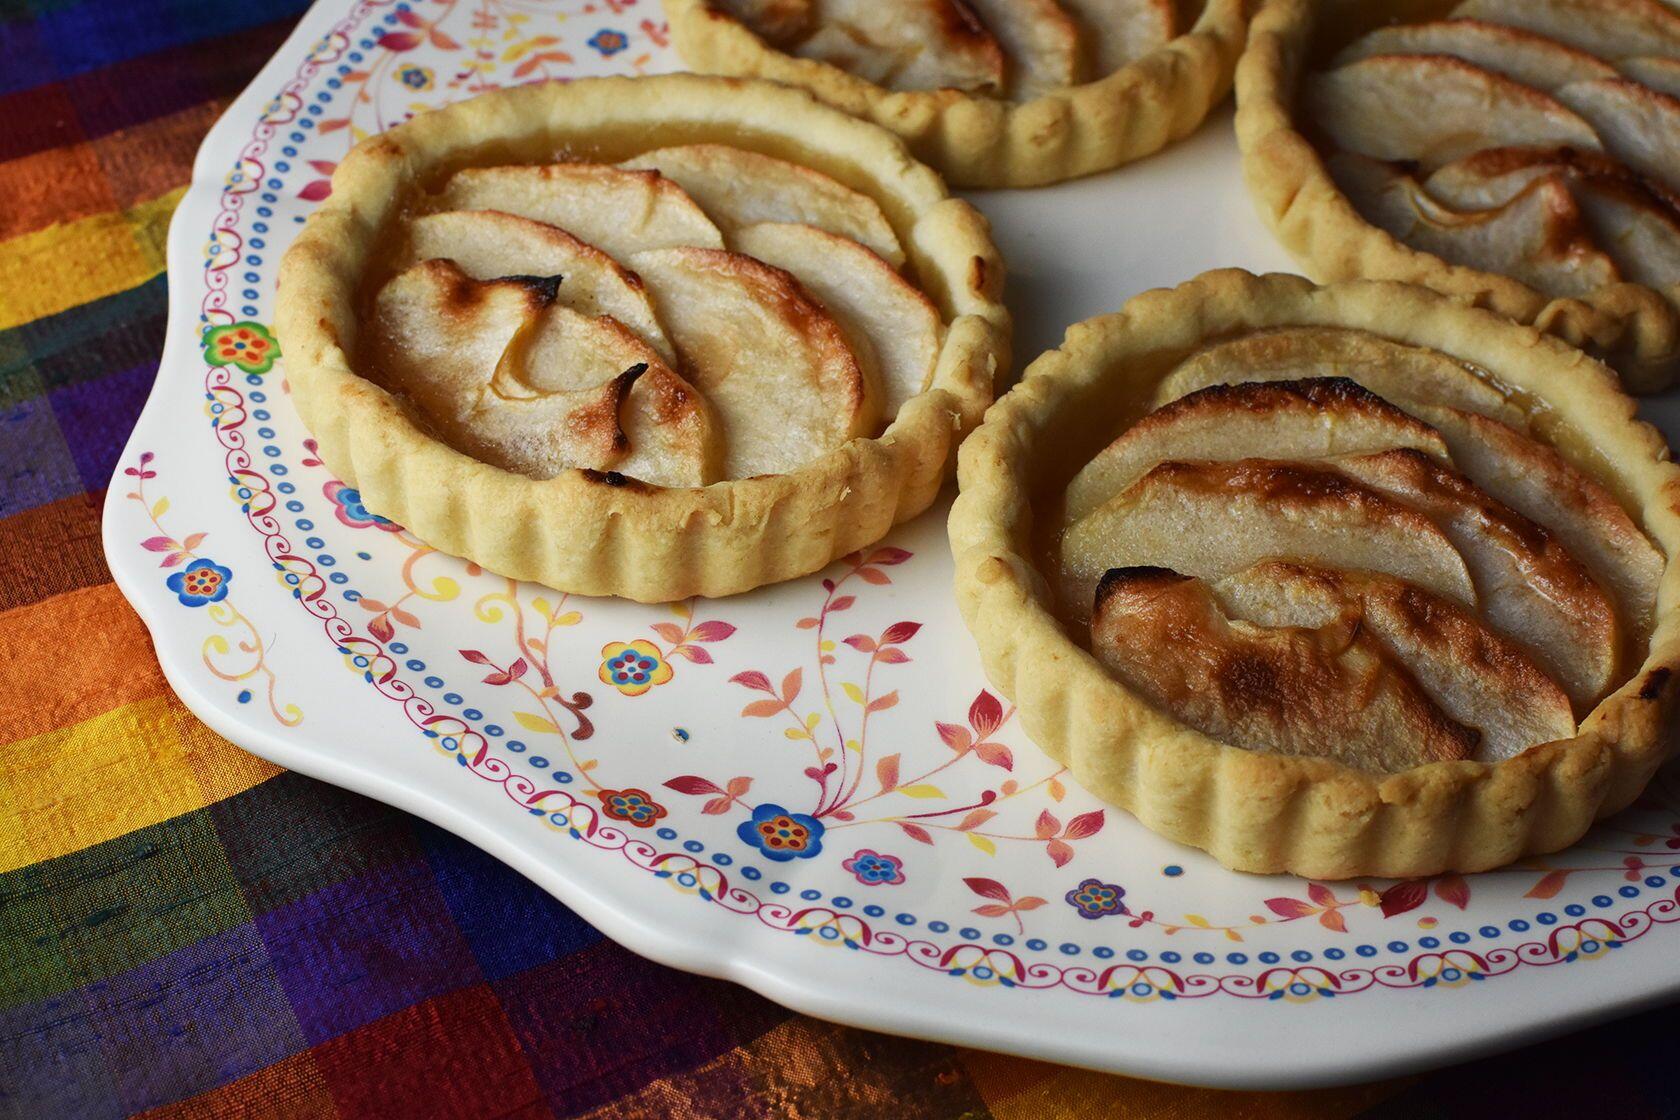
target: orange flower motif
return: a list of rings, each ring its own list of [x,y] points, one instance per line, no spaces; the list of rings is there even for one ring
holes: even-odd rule
[[[271,369],[279,353],[278,342],[264,326],[256,322],[242,321],[209,329],[203,336],[203,349],[206,362],[216,366],[233,365],[247,373],[260,374]]]

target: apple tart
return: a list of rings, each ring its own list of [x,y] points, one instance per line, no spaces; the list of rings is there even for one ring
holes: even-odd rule
[[[1671,751],[1675,736],[1680,470],[1606,367],[1557,338],[1416,286],[1367,280],[1320,288],[1298,278],[1224,271],[1133,299],[1121,312],[1077,325],[996,405],[959,454],[960,495],[950,518],[959,603],[994,684],[1017,704],[1029,735],[1091,790],[1170,838],[1203,848],[1232,868],[1330,878],[1481,870],[1574,843],[1594,821],[1631,803]]]
[[[792,0],[663,0],[674,43],[687,65],[704,72],[768,78],[807,89],[827,103],[890,129],[959,187],[1021,187],[1042,185],[1115,167],[1154,152],[1192,132],[1227,92],[1246,29],[1248,0]]]
[[[1665,387],[1680,373],[1680,9],[1659,0],[1390,0],[1378,3],[1278,0],[1256,15],[1250,48],[1238,69],[1238,130],[1246,177],[1263,216],[1293,255],[1319,279],[1383,278],[1422,283],[1550,331],[1612,363],[1635,392]]]
[[[885,131],[770,83],[676,75],[549,84],[493,93],[420,117],[358,145],[336,170],[331,198],[312,215],[283,265],[278,320],[292,393],[328,467],[360,490],[369,509],[409,528],[431,544],[502,573],[572,591],[652,601],[731,593],[808,573],[877,539],[933,502],[958,441],[979,419],[1007,360],[1008,319],[999,301],[1003,272],[984,220]]]

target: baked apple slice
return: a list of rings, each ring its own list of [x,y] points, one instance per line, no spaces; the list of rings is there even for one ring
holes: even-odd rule
[[[1451,263],[1503,273],[1555,297],[1582,296],[1621,279],[1613,261],[1594,242],[1577,203],[1561,175],[1535,179],[1510,201],[1492,210],[1457,211],[1433,199],[1416,180],[1385,163],[1349,153],[1338,153],[1327,162],[1333,178],[1364,218],[1412,248],[1433,254]]]
[[[1174,0],[1061,0],[1062,5],[1078,22],[1087,44],[1087,54],[1092,75],[1099,79],[1118,70],[1169,42],[1180,33],[1180,18]]]
[[[945,331],[938,310],[924,294],[887,265],[879,256],[857,243],[809,225],[774,222],[743,227],[734,237],[740,251],[792,274],[833,315],[846,332],[861,363],[871,366],[881,390],[882,419],[890,421],[906,401],[923,391],[931,380]]]
[[[1109,570],[1098,587],[1091,630],[1091,651],[1119,680],[1154,705],[1213,738],[1251,750],[1326,758],[1367,771],[1396,772],[1427,763],[1468,759],[1479,748],[1479,733],[1450,717],[1429,696],[1407,667],[1351,613],[1319,627],[1265,627],[1226,617],[1206,583],[1163,568],[1131,567]]]
[[[696,144],[653,150],[619,164],[623,169],[656,171],[679,185],[731,239],[745,225],[763,222],[799,222],[859,242],[898,268],[905,262],[903,248],[879,205],[873,199],[815,170],[751,151],[720,144]]]
[[[1572,146],[1595,151],[1602,147],[1591,125],[1563,103],[1544,92],[1449,55],[1373,55],[1311,76],[1303,87],[1304,104],[1313,120],[1340,149],[1378,159],[1412,161],[1430,169],[1491,146]]]
[[[1070,87],[1082,81],[1084,72],[1081,39],[1078,24],[1056,0],[967,0],[986,27],[994,34],[1003,50],[1007,64],[1006,93],[1023,101],[1054,89]]]
[[[1456,18],[1473,18],[1525,29],[1580,48],[1606,59],[1642,56],[1680,57],[1680,14],[1658,0],[1465,0],[1450,13]]]
[[[516,165],[463,169],[449,178],[437,200],[437,209],[501,211],[559,227],[621,261],[632,252],[687,245],[722,249],[723,237],[701,208],[676,183],[652,171],[629,171],[599,164],[559,163],[538,166]]]
[[[1415,24],[1400,24],[1381,27],[1355,40],[1336,55],[1332,65],[1340,66],[1374,55],[1448,55],[1538,89],[1551,90],[1570,82],[1617,76],[1615,68],[1589,53],[1526,30],[1472,19],[1454,19]]]
[[[979,92],[1000,92],[1005,86],[1005,60],[999,42],[963,0],[822,0],[818,30],[794,48],[797,55],[827,62],[883,87],[896,90],[955,89]]]
[[[814,17],[815,0],[710,0],[713,7],[731,16],[770,42],[784,45],[807,33]]]
[[[1610,600],[1579,561],[1545,528],[1497,502],[1461,474],[1415,450],[1401,449],[1334,460],[1334,469],[1428,517],[1448,536],[1470,571],[1483,617],[1497,630],[1521,643],[1562,687],[1582,712],[1606,692],[1615,672],[1622,635]]]
[[[1258,381],[1210,386],[1175,400],[1144,416],[1089,461],[1067,487],[1064,516],[1069,523],[1079,520],[1120,493],[1158,463],[1171,459],[1210,461],[1258,458],[1309,460],[1411,447],[1443,460],[1448,456],[1446,444],[1433,428],[1344,377],[1303,380]]]
[[[1680,192],[1680,100],[1628,79],[1613,78],[1572,83],[1557,90],[1557,97],[1590,123],[1600,136],[1604,149],[1636,171],[1664,185],[1669,191]]]
[[[1154,563],[1188,575],[1216,579],[1273,558],[1321,566],[1384,572],[1472,608],[1477,602],[1476,589],[1463,558],[1448,535],[1427,515],[1329,466],[1261,459],[1232,462],[1167,461],[1156,466],[1130,487],[1068,528],[1061,541],[1062,603],[1069,615],[1081,622],[1088,618],[1097,582],[1108,569]]]
[[[1322,628],[1353,618],[1406,665],[1426,693],[1454,721],[1477,730],[1482,736],[1473,757],[1493,762],[1519,753],[1530,746],[1570,737],[1577,727],[1568,697],[1517,644],[1490,629],[1474,613],[1421,589],[1383,575],[1268,562],[1218,580],[1211,591],[1226,616],[1260,626]]]
[[[1649,88],[1672,97],[1680,98],[1680,58],[1648,57],[1620,59],[1616,66],[1624,76],[1632,79]]]
[[[854,438],[873,434],[880,418],[880,390],[868,381],[837,321],[786,272],[746,256],[724,250],[683,247],[636,253],[626,262],[644,279],[661,319],[682,358],[687,375],[710,402],[725,437],[724,476],[731,479],[790,472]]]
[[[409,223],[409,260],[450,259],[473,279],[488,280],[512,276],[562,276],[555,301],[589,317],[605,315],[615,318],[652,346],[667,364],[675,363],[675,355],[639,278],[602,251],[554,226],[496,211],[446,211],[417,217]]]

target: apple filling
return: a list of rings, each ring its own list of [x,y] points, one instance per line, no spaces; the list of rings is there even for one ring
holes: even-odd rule
[[[907,257],[897,235],[875,200],[809,168],[728,145],[700,144],[650,151],[615,166],[587,163],[470,168],[458,171],[422,202],[400,233],[396,273],[374,293],[366,349],[374,377],[411,405],[429,428],[461,452],[538,480],[575,468],[611,472],[655,486],[696,487],[727,479],[786,473],[855,438],[876,436],[931,380],[946,328],[936,307],[902,272]]]
[[[1087,462],[1066,488],[1062,504],[1057,593],[1065,620],[1089,635],[1090,649],[1110,672],[1152,704],[1220,741],[1256,750],[1321,757],[1381,773],[1452,759],[1499,760],[1575,734],[1578,722],[1633,671],[1649,638],[1663,557],[1612,494],[1550,444],[1522,399],[1447,354],[1344,329],[1293,326],[1220,340],[1191,353],[1164,375],[1150,409]]]
[[[1656,0],[1464,0],[1437,21],[1379,27],[1348,43],[1302,87],[1303,106],[1330,151],[1327,163],[1332,179],[1365,219],[1408,246],[1454,264],[1507,275],[1551,297],[1580,297],[1623,281],[1672,292],[1680,282],[1680,12]]]

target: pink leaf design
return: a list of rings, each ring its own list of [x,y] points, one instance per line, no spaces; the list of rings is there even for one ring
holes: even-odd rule
[[[392,606],[389,611],[394,620],[399,623],[416,629],[421,628],[421,623],[418,617],[403,608]]]
[[[484,683],[501,686],[508,684],[518,679],[528,670],[528,664],[524,658],[518,658],[511,664],[506,672],[493,672],[484,678]]]
[[[1319,915],[1319,923],[1325,928],[1338,932],[1347,932],[1345,921],[1339,910],[1326,910]]]
[[[742,710],[742,717],[761,718],[768,718],[781,712],[784,706],[780,700],[761,700],[748,703]]]
[[[870,554],[866,563],[887,566],[892,566],[900,564],[910,559],[913,554],[903,549],[892,547],[880,547]]]
[[[988,738],[1002,723],[1002,710],[999,701],[988,692],[982,691],[972,703],[969,712],[969,721],[978,739]]]
[[[319,124],[316,130],[318,134],[325,134],[337,131],[348,127],[350,122],[348,118],[339,118],[323,121]]]
[[[1435,884],[1435,892],[1440,899],[1461,910],[1465,909],[1470,898],[1470,888],[1467,882],[1461,875],[1451,874],[1438,878]]]
[[[764,673],[756,671],[745,671],[729,678],[732,683],[736,683],[748,688],[763,692],[773,692],[772,686]]]
[[[179,547],[177,543],[173,538],[166,536],[153,536],[141,542],[144,549],[156,552],[165,552],[173,550]]]
[[[785,703],[790,704],[798,695],[801,689],[802,679],[802,669],[796,667],[784,677],[781,687],[781,695]]]
[[[659,636],[669,643],[681,643],[684,639],[684,633],[682,628],[673,623],[660,621],[653,623],[650,628]]]
[[[424,22],[419,15],[411,10],[400,10],[395,13],[397,19],[408,27],[417,28],[424,26]]]
[[[1070,845],[1059,839],[1049,841],[1046,847],[1047,853],[1057,867],[1062,867],[1073,858],[1074,850]]]
[[[922,627],[922,624],[908,621],[900,621],[889,626],[883,634],[881,640],[881,644],[886,645],[903,643],[914,637]]]
[[[682,775],[666,781],[662,785],[677,792],[690,795],[714,794],[725,795],[726,791],[707,779],[694,775]]]
[[[401,52],[413,49],[421,44],[421,36],[410,32],[386,32],[376,42],[376,47],[395,52]]]
[[[866,713],[874,713],[895,707],[899,700],[898,694],[895,690],[872,701],[867,705]]]
[[[330,196],[332,189],[330,180],[324,179],[319,179],[306,184],[298,193],[298,197],[306,201],[317,202],[324,200]]]
[[[973,908],[972,912],[978,915],[988,917],[1003,917],[1013,912],[1012,906],[995,904],[986,904]]]
[[[698,646],[685,644],[671,650],[670,655],[674,657],[682,657],[696,664],[710,664],[714,662],[709,652]]]
[[[1056,836],[1060,830],[1061,826],[1058,818],[1046,809],[1041,811],[1035,823],[1035,833],[1038,838],[1046,840]]]
[[[183,550],[190,551],[196,548],[206,537],[208,533],[202,532],[196,532],[187,536],[182,543]]]
[[[876,775],[882,791],[891,791],[897,787],[899,778],[900,760],[900,755],[896,753],[880,758],[876,765]]]
[[[958,831],[967,831],[977,827],[996,816],[994,811],[987,809],[975,809],[965,816],[957,826]]]
[[[982,897],[989,898],[1007,903],[1011,901],[1011,895],[1007,888],[997,880],[981,877],[968,877],[963,880],[970,890]]]
[[[895,822],[902,831],[911,838],[925,844],[933,845],[934,841],[926,829],[921,826],[902,821]]]
[[[876,568],[864,567],[857,570],[857,575],[866,582],[875,585],[887,585],[891,583],[891,578],[885,573]]]
[[[1428,891],[1426,882],[1422,880],[1411,880],[1394,884],[1379,894],[1379,904],[1384,917],[1391,917],[1415,909],[1425,901]]]
[[[867,636],[859,634],[848,637],[843,640],[845,644],[861,652],[869,653],[876,649],[876,645],[873,639]]]
[[[162,568],[168,568],[173,567],[181,563],[185,558],[185,553],[179,552],[173,552],[164,557],[160,562],[159,566]]]
[[[1065,839],[1073,840],[1082,839],[1094,835],[1102,829],[1105,820],[1104,811],[1099,809],[1076,816],[1070,821],[1062,835]]]
[[[1274,913],[1282,917],[1291,919],[1304,917],[1317,912],[1317,908],[1310,903],[1304,900],[1282,897],[1276,897],[1265,900],[1265,905]]]
[[[459,653],[463,658],[472,663],[483,665],[491,665],[491,660],[486,655],[476,650],[460,649]],[[383,605],[377,605],[369,609],[383,610]],[[368,605],[368,601],[364,599],[362,602],[364,606]]]
[[[734,797],[740,797],[749,791],[753,780],[750,776],[738,776],[728,780],[726,787],[727,793]]]
[[[846,595],[835,598],[829,605],[829,610],[832,612],[842,611],[850,608],[855,602],[855,596]]]
[[[429,31],[429,36],[433,44],[441,50],[454,50],[459,49],[460,45],[456,39],[435,27]]]
[[[820,624],[820,620],[814,617],[807,617],[799,619],[795,628],[803,630],[815,628]]]
[[[936,727],[943,742],[952,749],[958,751],[966,750],[970,746],[971,740],[970,733],[967,728],[948,723],[936,722]]]
[[[716,642],[725,640],[734,634],[737,628],[733,625],[722,621],[712,620],[700,623],[692,632],[691,639],[700,642]]]
[[[332,161],[322,160],[308,160],[309,164],[320,174],[330,176],[336,168],[336,163]]]
[[[983,742],[975,745],[975,750],[981,759],[988,764],[1001,767],[1007,770],[1012,770],[1013,760],[1012,753],[1009,748],[994,742]]]
[[[1018,911],[1030,911],[1041,907],[1047,903],[1045,899],[1035,896],[1027,896],[1017,900],[1014,904],[1014,909]]]
[[[1547,873],[1533,888],[1526,892],[1524,897],[1539,899],[1549,899],[1558,894],[1565,884],[1570,871],[1564,870],[1558,870]]]
[[[734,801],[726,795],[708,800],[702,807],[702,813],[710,815],[718,815],[728,812]]]
[[[356,601],[360,607],[373,613],[383,613],[390,608],[381,601],[363,597]],[[489,660],[485,658],[477,662],[483,664],[490,664]],[[478,657],[483,658],[482,653]],[[474,660],[470,656],[468,660]]]
[[[877,658],[881,663],[890,664],[906,663],[912,659],[895,647],[884,647],[879,650]]]
[[[1312,902],[1321,907],[1333,905],[1335,901],[1334,892],[1321,884],[1315,882],[1308,885],[1307,889],[1308,895]]]

